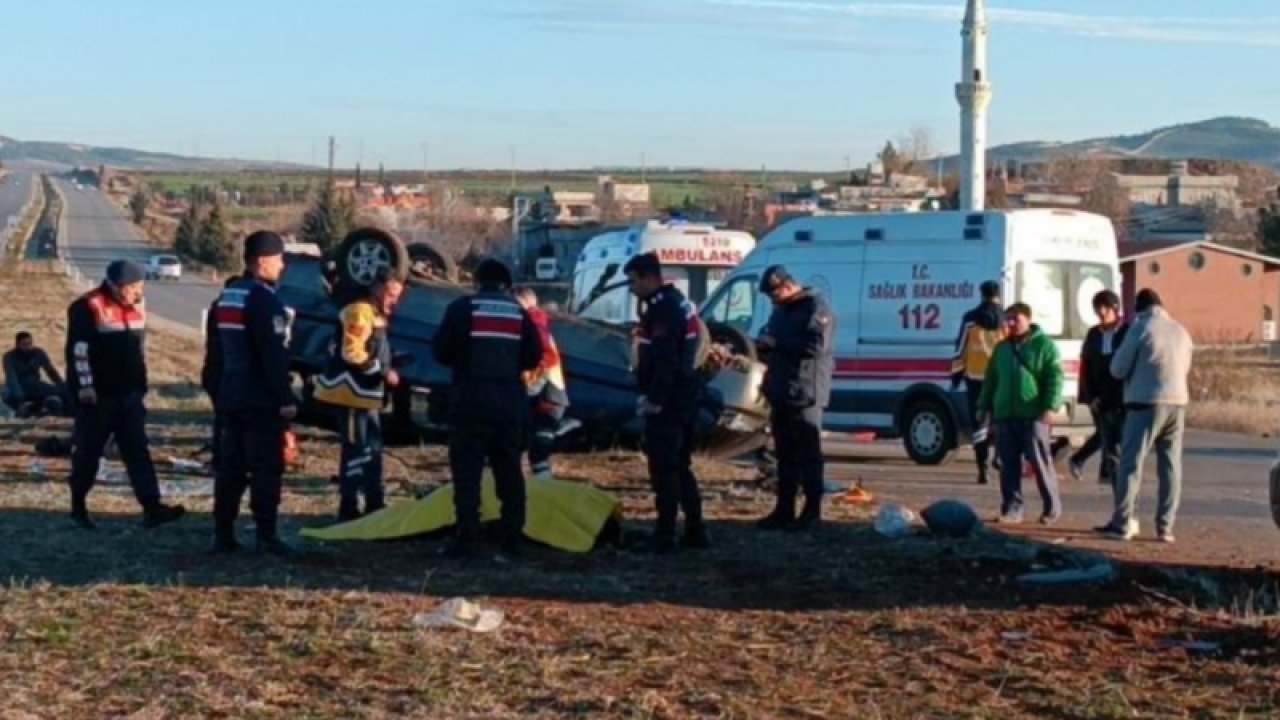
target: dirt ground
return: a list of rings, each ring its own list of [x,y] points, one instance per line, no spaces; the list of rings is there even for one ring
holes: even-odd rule
[[[512,564],[486,558],[460,565],[437,557],[437,539],[365,544],[298,543],[297,557],[211,556],[209,480],[164,470],[166,489],[193,513],[177,525],[143,531],[126,485],[110,475],[90,500],[102,526],[94,533],[73,530],[66,518],[65,459],[32,460],[33,442],[69,430],[65,420],[25,423],[0,421],[0,608],[0,718],[510,718],[1268,718],[1280,716],[1280,623],[1258,616],[1256,599],[1276,590],[1275,574],[1171,571],[1157,566],[1116,565],[1113,580],[1095,585],[1032,586],[1017,581],[1027,571],[1093,566],[1105,558],[990,532],[965,540],[937,540],[921,530],[906,538],[885,539],[870,527],[874,507],[833,502],[826,527],[805,536],[759,534],[749,524],[769,509],[769,496],[750,470],[700,461],[715,549],[656,558],[606,546],[580,556],[537,547]],[[196,341],[158,331],[150,342],[156,394],[151,426],[156,461],[196,456],[207,436],[207,409],[190,385],[200,358]],[[284,531],[332,522],[336,450],[325,432],[303,431],[301,465],[287,480]],[[622,452],[558,458],[557,474],[619,494],[629,526],[644,528],[652,518],[641,458]],[[11,335],[15,322],[29,325],[52,354],[61,345],[60,315],[47,308],[66,303],[56,278],[0,275],[0,293],[46,304],[46,311],[5,310],[0,330]],[[411,618],[456,595],[505,611],[505,626],[489,635],[415,628]],[[387,470],[395,502],[448,480],[441,449],[395,449]]]

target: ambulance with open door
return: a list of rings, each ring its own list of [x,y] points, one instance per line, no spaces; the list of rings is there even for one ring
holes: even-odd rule
[[[957,448],[970,441],[973,427],[963,392],[950,389],[951,364],[963,315],[980,302],[979,285],[988,279],[1000,282],[1006,305],[1019,300],[1031,305],[1036,323],[1056,342],[1065,366],[1064,405],[1053,426],[1054,437],[1075,443],[1093,430],[1088,408],[1076,402],[1081,344],[1089,327],[1096,322],[1091,299],[1102,289],[1121,290],[1114,230],[1108,218],[1075,210],[1029,210],[798,217],[769,232],[701,307],[701,315],[710,327],[730,326],[753,338],[759,336],[771,311],[770,301],[758,292],[759,277],[768,266],[782,263],[800,283],[827,297],[837,320],[833,396],[825,416],[825,430],[840,432],[873,432],[879,437],[901,437],[908,453],[919,464],[939,464],[951,460]]]
[[[612,325],[621,325],[638,322],[637,301],[629,292],[623,267],[635,255],[655,252],[662,263],[665,280],[679,289],[698,307],[756,246],[755,237],[745,232],[720,229],[714,226],[677,220],[654,221],[627,229],[604,233],[591,239],[580,255],[574,268],[571,296],[568,305],[570,314]]]

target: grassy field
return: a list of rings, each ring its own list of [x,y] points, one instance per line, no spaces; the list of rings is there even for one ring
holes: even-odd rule
[[[1069,551],[991,532],[960,542],[921,535],[890,541],[871,530],[868,507],[832,502],[828,526],[808,536],[761,536],[749,524],[769,508],[769,494],[747,469],[699,461],[715,549],[657,558],[605,546],[586,556],[535,548],[517,562],[450,563],[439,558],[435,539],[369,544],[299,544],[300,554],[288,560],[210,555],[209,480],[168,469],[168,458],[195,457],[208,434],[208,407],[194,385],[200,354],[197,339],[156,329],[148,345],[154,386],[149,429],[168,493],[193,512],[184,522],[153,531],[141,530],[128,488],[106,481],[89,500],[103,527],[91,535],[72,530],[66,518],[65,459],[32,466],[31,445],[40,438],[69,431],[65,420],[0,423],[0,653],[1,718],[883,718],[1273,718],[1280,712],[1280,626],[1162,600],[1155,590],[1189,604],[1203,601],[1194,583],[1179,583],[1159,568],[1127,566],[1106,586],[1035,589],[1014,582],[1019,573],[1092,561]],[[56,357],[61,346],[68,286],[34,266],[0,271],[0,293],[24,299],[0,316],[0,337],[28,327]],[[300,466],[286,480],[283,531],[328,523],[337,502],[329,479],[338,465],[334,443],[324,432],[303,431]],[[617,493],[630,527],[647,528],[652,516],[642,460],[631,452],[557,458],[557,474]],[[411,617],[457,595],[506,611],[506,625],[491,636],[414,628]],[[394,502],[448,481],[442,448],[393,449],[386,470]],[[1276,579],[1246,574],[1221,580],[1251,588]]]

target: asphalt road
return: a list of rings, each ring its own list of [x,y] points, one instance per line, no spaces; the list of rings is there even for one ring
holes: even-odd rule
[[[9,173],[0,180],[0,228],[6,227],[10,217],[18,215],[26,203],[30,200],[34,193],[35,176],[27,173]]]
[[[1046,541],[1103,550],[1123,559],[1184,564],[1280,568],[1280,530],[1271,520],[1267,474],[1280,446],[1276,441],[1192,430],[1185,441],[1182,505],[1175,531],[1179,543],[1171,547],[1154,541],[1156,480],[1154,456],[1148,462],[1138,511],[1142,535],[1128,544],[1096,538],[1089,530],[1109,519],[1112,503],[1110,487],[1097,485],[1097,457],[1087,467],[1083,481],[1075,482],[1062,473],[1064,520],[1050,529],[1036,524],[1041,502],[1033,479],[1023,480],[1029,522],[1014,531]],[[995,517],[999,509],[999,485],[977,486],[971,452],[948,465],[931,469],[910,463],[898,443],[887,442],[864,445],[834,441],[826,443],[829,478],[847,482],[860,479],[878,502],[900,502],[917,511],[935,500],[951,497],[969,502],[986,521]]]
[[[124,210],[99,191],[88,187],[78,191],[69,181],[57,180],[67,202],[65,236],[59,239],[66,249],[68,259],[91,282],[101,282],[107,265],[117,259],[128,259],[145,264],[156,249],[145,244],[138,231],[126,215]],[[191,328],[200,329],[201,315],[217,295],[219,287],[203,278],[188,273],[179,281],[154,281],[147,283],[146,302],[148,313]]]

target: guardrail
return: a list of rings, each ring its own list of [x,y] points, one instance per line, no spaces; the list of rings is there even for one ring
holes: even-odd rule
[[[24,257],[27,244],[39,225],[39,220],[46,208],[46,197],[44,191],[44,176],[40,176],[38,182],[33,183],[32,195],[17,217],[10,217],[5,228],[0,231],[5,260],[20,260]]]

